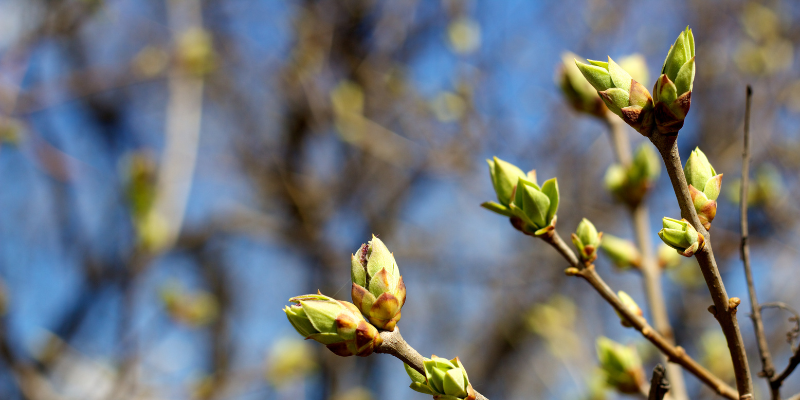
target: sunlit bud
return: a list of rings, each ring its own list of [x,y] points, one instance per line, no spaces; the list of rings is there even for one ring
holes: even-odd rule
[[[351,257],[351,276],[352,284],[351,293],[354,304],[361,312],[376,328],[392,331],[401,317],[401,309],[405,302],[406,296],[406,289],[394,257],[382,241],[373,235],[371,241],[363,245]]]
[[[658,260],[659,264],[662,269],[670,269],[676,267],[680,265],[682,261],[681,255],[675,252],[674,249],[664,243],[661,243],[658,248],[657,252]]]
[[[631,241],[619,238],[609,234],[604,234],[600,246],[604,252],[618,268],[626,269],[631,267],[640,268],[641,264],[641,255],[636,245]]]
[[[609,57],[607,62],[588,60],[590,64],[585,64],[575,60],[576,65],[590,84],[594,87],[607,107],[614,113],[619,116],[628,124],[645,136],[649,136],[652,129],[653,119],[653,100],[647,89],[634,79]]]
[[[640,317],[643,317],[643,312],[636,302],[626,293],[623,291],[619,291],[618,296],[623,305],[627,308],[634,314]],[[620,318],[622,326],[627,327],[632,327],[631,323],[621,314],[618,311],[617,314]]]
[[[431,359],[424,358],[423,365],[425,374],[423,375],[406,364],[405,369],[412,381],[410,388],[418,392],[434,396],[435,400],[472,400],[476,399],[476,393],[470,383],[466,371],[457,356],[452,361],[432,355]]]
[[[495,157],[491,160],[487,160],[489,167],[492,181],[499,203],[491,202],[486,202],[482,204],[483,207],[506,216],[512,216],[511,212],[508,208],[510,202],[513,200],[512,197],[519,178],[527,176],[522,170],[514,165]]]
[[[574,232],[571,236],[573,244],[577,247],[582,261],[586,263],[592,263],[596,258],[597,251],[601,243],[603,232],[598,233],[595,227],[588,219],[584,218],[580,223],[575,234]]]
[[[290,322],[300,335],[308,339],[312,339],[323,344],[334,353],[340,356],[349,356],[353,355],[364,356],[370,355],[376,348],[382,344],[382,340],[376,328],[368,323],[363,317],[357,307],[350,303],[343,301],[339,301],[321,294],[300,296],[289,299],[289,301],[297,304],[285,307],[284,310]]]
[[[545,181],[540,188],[536,181],[535,171],[531,171],[526,178],[520,177],[516,186],[513,201],[509,204],[509,208],[513,215],[512,222],[523,232],[537,236],[548,234],[555,229],[556,217],[559,201],[559,192],[556,178]]]
[[[722,174],[717,174],[705,155],[698,147],[690,155],[686,163],[684,171],[691,197],[699,218],[708,231],[716,214],[717,205],[716,200],[718,198],[721,188],[721,182]]]
[[[680,220],[665,217],[662,219],[663,229],[658,234],[664,243],[673,248],[680,254],[687,257],[691,257],[695,253],[704,247],[704,239],[702,235],[697,232],[693,226],[684,219]]]
[[[679,36],[676,41],[671,47],[663,65],[660,76],[655,84],[653,92],[653,98],[655,109],[655,122],[657,130],[664,134],[677,134],[682,127],[685,118],[690,108],[693,83],[695,75],[695,46],[692,31],[687,27]]]
[[[597,338],[597,352],[601,368],[604,372],[607,384],[612,387],[623,393],[630,394],[639,394],[642,386],[645,382],[645,376],[640,359],[637,352],[633,347],[625,346],[604,337]]]

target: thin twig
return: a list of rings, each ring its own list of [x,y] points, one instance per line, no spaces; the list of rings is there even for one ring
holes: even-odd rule
[[[661,364],[657,364],[653,371],[653,375],[651,379],[650,392],[649,390],[648,400],[663,400],[665,396],[670,390],[670,383],[667,379],[666,369]]]
[[[745,273],[751,306],[751,316],[754,326],[759,353],[762,363],[762,374],[770,382],[775,372],[764,329],[763,321],[758,303],[750,261],[750,254],[748,242],[749,236],[747,212],[748,206],[749,167],[750,159],[750,131],[749,133],[752,90],[749,84],[746,89],[746,103],[744,125],[744,139],[742,158],[742,177],[740,199],[740,217],[741,239],[740,251]],[[773,400],[780,400],[779,389],[771,385],[771,396]]]
[[[751,377],[744,344],[739,327],[736,315],[738,301],[732,301],[728,297],[714,257],[709,234],[703,226],[698,217],[689,193],[677,145],[677,136],[672,136],[654,133],[649,138],[659,151],[665,164],[669,176],[681,210],[681,216],[692,224],[694,228],[704,236],[705,246],[694,255],[699,264],[714,304],[715,316],[725,336],[732,358],[736,381],[741,400],[749,400],[753,398],[753,390]]]
[[[602,279],[596,271],[593,265],[585,266],[579,261],[573,252],[561,239],[555,230],[552,237],[542,236],[544,240],[565,256],[572,266],[567,270],[567,274],[576,275],[582,277],[620,314],[638,331],[649,341],[655,345],[662,353],[666,355],[669,361],[680,365],[718,393],[726,398],[734,400],[740,399],[738,392],[694,360],[679,346],[674,346],[665,338],[649,325],[645,319],[636,315],[624,305],[614,292]]]
[[[424,358],[412,347],[404,340],[400,333],[399,328],[395,327],[394,331],[381,331],[380,335],[383,342],[375,351],[376,353],[389,354],[399,359],[421,374],[425,375],[423,364]],[[476,391],[476,400],[489,400],[484,396]]]

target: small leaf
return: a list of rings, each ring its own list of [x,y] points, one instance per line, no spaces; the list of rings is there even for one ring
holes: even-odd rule
[[[607,69],[597,66],[584,64],[575,60],[576,64],[585,78],[596,90],[601,91],[614,87]]]

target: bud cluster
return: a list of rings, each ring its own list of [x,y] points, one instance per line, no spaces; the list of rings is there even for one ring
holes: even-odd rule
[[[406,371],[412,381],[410,388],[418,392],[431,395],[438,400],[475,400],[477,396],[469,381],[466,371],[458,358],[459,357],[449,360],[432,355],[431,359],[425,358],[423,364],[425,375],[422,374],[405,364]]]
[[[584,77],[594,88],[610,111],[617,115],[628,124],[643,135],[649,137],[653,131],[673,135],[678,133],[690,108],[693,83],[695,75],[695,47],[692,31],[688,27],[679,36],[670,49],[662,67],[661,73],[653,88],[653,95],[639,82],[609,57],[607,62],[591,60],[587,64],[574,60]]]
[[[487,160],[493,185],[499,202],[486,202],[481,205],[492,211],[510,218],[515,227],[526,233],[538,236],[547,234],[555,230],[556,217],[559,201],[559,192],[556,178],[549,179],[539,186],[537,182],[535,170],[526,174],[520,169],[512,164],[495,157],[493,160]]]

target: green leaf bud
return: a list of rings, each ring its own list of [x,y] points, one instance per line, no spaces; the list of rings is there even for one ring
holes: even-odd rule
[[[602,250],[605,252],[616,266],[622,269],[626,269],[631,267],[640,268],[641,264],[641,255],[637,247],[633,242],[608,234],[604,234],[600,245]]]
[[[673,248],[680,254],[687,257],[691,257],[695,253],[703,248],[704,244],[704,237],[696,231],[695,228],[684,219],[680,220],[665,217],[662,219],[663,229],[658,234],[664,243]]]
[[[595,227],[588,219],[584,218],[579,225],[575,233],[573,233],[571,237],[574,245],[578,248],[581,259],[584,263],[592,263],[596,258],[597,250],[601,244],[602,232],[598,233]]]
[[[405,364],[406,371],[412,381],[410,388],[418,392],[434,396],[434,399],[443,400],[476,400],[476,394],[469,381],[466,371],[458,358],[451,360],[444,359],[434,355],[429,359],[424,357],[423,366],[425,374],[424,375]]]
[[[603,118],[608,110],[602,100],[598,97],[597,92],[593,86],[586,80],[574,61],[578,57],[574,54],[569,52],[562,53],[562,64],[559,69],[556,80],[562,92],[570,105],[577,111]]]
[[[373,235],[371,241],[361,246],[355,254],[351,255],[351,276],[352,282],[351,293],[354,304],[372,324],[379,329],[392,331],[401,317],[401,310],[406,298],[406,289],[394,257],[382,241]]]
[[[684,172],[691,197],[699,218],[708,231],[711,227],[711,223],[716,215],[717,201],[721,188],[721,182],[722,174],[717,174],[705,155],[698,147],[690,155],[685,165]]]
[[[517,184],[514,198],[509,207],[514,216],[521,224],[520,229],[524,232],[538,236],[546,234],[554,229],[559,201],[559,192],[556,178],[545,181],[541,187],[535,182],[535,173],[533,170],[528,176],[531,180],[520,177]]]
[[[640,317],[643,317],[643,312],[636,302],[626,293],[623,291],[619,291],[618,296],[623,305],[627,308],[634,314]],[[632,327],[633,325],[621,314],[618,311],[617,314],[620,318],[622,326],[627,327]]]
[[[693,32],[687,27],[677,38],[675,44],[671,46],[662,68],[660,77],[655,84],[653,98],[655,110],[655,124],[658,131],[664,134],[677,134],[682,127],[685,117],[690,109],[692,88],[695,75],[695,53]]]
[[[307,339],[312,339],[325,345],[330,350],[340,356],[369,356],[378,346],[382,345],[382,340],[376,328],[368,323],[355,305],[319,294],[315,294],[293,297],[289,301],[297,304],[285,307],[284,311],[292,325],[300,335]]]
[[[576,65],[587,81],[595,88],[608,109],[621,118],[628,124],[645,136],[649,136],[652,129],[653,113],[653,100],[646,88],[632,78],[630,74],[616,63],[609,57],[607,62],[588,60],[591,65],[582,63],[575,60]]]
[[[635,348],[623,345],[604,337],[599,337],[596,344],[597,352],[601,368],[605,376],[606,383],[610,386],[615,388],[622,393],[629,394],[638,394],[645,381],[645,376],[641,361]]]
[[[498,158],[494,156],[493,160],[487,160],[493,185],[500,205],[507,207],[512,199],[512,195],[518,179],[526,176],[524,172],[514,165]]]

